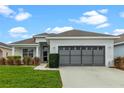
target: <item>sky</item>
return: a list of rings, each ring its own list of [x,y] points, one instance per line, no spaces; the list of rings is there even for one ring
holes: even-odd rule
[[[59,6],[55,5],[57,6],[51,5],[53,6],[41,5],[15,5],[11,6],[0,6],[0,42],[9,43],[29,38],[37,34],[46,32],[49,33],[60,33],[67,30],[75,29],[79,29],[81,30],[95,32],[107,34],[118,35],[124,33],[124,6],[114,5],[115,6],[105,5],[102,6],[98,5],[83,5],[65,6],[67,5]]]

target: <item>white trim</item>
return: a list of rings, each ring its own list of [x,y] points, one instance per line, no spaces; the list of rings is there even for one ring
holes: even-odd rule
[[[23,46],[28,45],[26,46],[30,45],[29,46],[31,45],[32,47],[32,45],[36,46],[40,44],[8,44],[11,45],[17,46],[22,45]]]
[[[15,47],[12,47],[12,56],[16,55],[15,54]]]
[[[11,51],[12,48],[0,45],[0,47],[7,48],[5,49],[10,49]]]
[[[101,39],[99,38],[104,39],[115,39],[113,38],[117,39],[115,38],[121,38],[117,36],[108,36],[106,37],[102,36],[98,36],[96,37],[46,37],[46,39]]]
[[[39,46],[37,46],[36,49],[36,57],[39,57]]]
[[[35,38],[45,38],[47,36],[32,36]]]
[[[117,45],[124,44],[124,41],[116,43],[113,45]]]

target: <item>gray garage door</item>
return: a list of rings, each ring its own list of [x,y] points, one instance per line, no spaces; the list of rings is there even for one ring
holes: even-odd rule
[[[60,65],[80,65],[95,66],[104,66],[105,64],[105,47],[103,46],[59,46],[59,52],[60,60],[59,58]]]

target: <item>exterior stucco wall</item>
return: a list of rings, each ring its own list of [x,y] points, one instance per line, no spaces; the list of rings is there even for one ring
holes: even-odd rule
[[[42,38],[35,38],[35,42],[37,43],[42,42],[47,42],[46,39],[41,37]]]
[[[85,40],[81,39],[83,40],[51,40],[49,41],[50,47],[50,53],[58,53],[58,46],[105,46],[105,64],[107,67],[112,66],[113,66],[113,57],[114,59],[113,55],[114,57],[113,52],[114,48],[113,50],[114,46],[113,48],[114,42],[114,40]]]
[[[124,57],[124,44],[120,45],[118,45],[114,47],[114,57]]]
[[[0,46],[0,50],[2,50],[2,57],[7,57],[7,53],[9,57],[10,56],[12,55],[12,50],[10,49],[5,48],[1,47]]]

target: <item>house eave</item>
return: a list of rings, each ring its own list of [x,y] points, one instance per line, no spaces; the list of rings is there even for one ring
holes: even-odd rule
[[[38,46],[40,44],[8,44],[11,46]]]
[[[46,39],[116,39],[121,37],[113,36],[105,36],[107,37],[102,36],[99,36],[95,37],[46,37]]]
[[[5,48],[11,50],[12,48],[0,45],[0,47]]]
[[[120,42],[118,42],[114,44],[115,46],[118,45],[124,44],[124,41]]]

